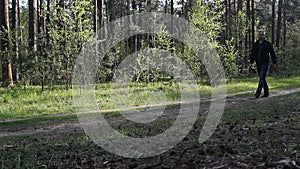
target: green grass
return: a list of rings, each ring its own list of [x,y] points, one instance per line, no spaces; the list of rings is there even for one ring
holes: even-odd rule
[[[293,125],[299,124],[300,117],[298,113],[300,109],[300,92],[294,94],[259,100],[259,102],[253,101],[242,103],[237,107],[230,107],[226,108],[218,128],[213,135],[208,141],[201,145],[197,142],[201,128],[206,116],[199,116],[193,130],[189,134],[180,144],[164,154],[166,161],[170,156],[173,160],[180,153],[184,152],[187,148],[191,150],[187,153],[191,156],[185,156],[188,160],[198,158],[219,160],[232,160],[227,163],[241,160],[252,168],[252,161],[256,165],[262,161],[272,161],[276,162],[282,160],[282,157],[292,159],[297,158],[296,152],[299,150],[298,132],[290,129]],[[0,165],[3,168],[74,168],[77,166],[82,166],[82,168],[89,168],[89,166],[97,164],[101,169],[103,163],[118,164],[126,164],[134,161],[141,165],[151,162],[151,158],[138,160],[126,158],[122,158],[105,151],[100,147],[94,144],[84,133],[78,132],[71,132],[67,133],[44,134],[20,136],[16,136],[0,138]],[[156,135],[164,131],[172,125],[174,119],[162,119],[146,127],[139,124],[134,125],[127,122],[120,123],[113,126],[120,132],[129,136],[136,137],[149,136]],[[250,161],[242,157],[252,154],[255,158]],[[256,150],[260,150],[258,154],[253,154]],[[225,156],[230,153],[230,158]],[[270,159],[265,159],[264,157],[270,157]],[[214,168],[211,165],[207,168]],[[203,168],[205,166],[198,166]]]
[[[75,115],[65,115],[67,116],[51,117],[42,117],[27,119],[22,119],[15,121],[10,121],[2,122],[0,123],[0,127],[5,126],[10,126],[27,125],[40,123],[47,123],[52,122],[50,123],[66,121],[77,120],[77,116]]]
[[[67,91],[59,88],[59,87],[52,91],[47,90],[43,92],[41,91],[41,87],[37,86],[32,86],[25,89],[20,87],[18,88],[0,88],[0,120],[11,118],[18,118],[32,116],[37,116],[57,114],[62,114],[74,112],[72,94],[72,90]],[[132,83],[128,88],[112,88],[110,84],[99,84],[95,86],[96,92],[95,92],[98,104],[99,110],[105,110],[119,108],[115,103],[114,93],[118,95],[129,93],[129,100],[126,94],[123,99],[116,101],[120,104],[123,100],[125,105],[135,106],[160,103],[164,101],[180,101],[181,95],[178,84],[169,82],[162,82],[160,83],[152,83],[148,84],[144,83]],[[250,77],[246,78],[236,78],[227,83],[227,93],[234,93],[246,91],[252,91],[256,90],[258,78],[256,77]],[[300,87],[300,76],[298,77],[284,78],[282,79],[274,77],[268,77],[268,81],[272,92],[291,88]],[[205,83],[199,83],[200,94],[201,98],[210,96],[211,88],[209,84]],[[188,96],[195,92],[189,85],[183,85],[182,87]],[[155,98],[156,95],[160,96]]]

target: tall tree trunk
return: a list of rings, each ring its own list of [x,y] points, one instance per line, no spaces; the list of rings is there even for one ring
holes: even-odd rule
[[[35,0],[31,0],[27,2],[29,2],[29,44],[30,50],[31,52],[35,52],[36,50],[36,29],[35,12]]]
[[[229,25],[228,22],[229,24],[228,20],[229,16],[228,18],[228,0],[224,0],[225,12],[225,17],[224,15],[225,19],[224,17],[226,26],[225,31],[225,38],[223,39],[228,39],[229,35],[228,37],[229,27],[228,29]]]
[[[96,17],[97,18],[96,23],[96,27],[98,32],[97,33],[98,38],[101,39],[105,39],[105,32],[104,28],[102,28],[104,25],[103,9],[103,0],[94,0],[98,2],[96,2],[96,8],[98,8],[94,10],[97,10]],[[102,29],[101,30],[101,31],[98,30]]]
[[[98,16],[98,27],[100,28],[104,25],[103,12],[103,0],[97,0],[97,6],[98,10],[97,8]],[[101,33],[104,34],[104,32]]]
[[[45,29],[44,12],[44,0],[37,0],[37,24],[38,30],[37,28],[38,34],[37,33],[38,37],[38,41],[37,45],[38,51],[40,51],[44,49],[43,41],[42,43],[41,40],[41,36],[44,31],[45,33]]]
[[[6,55],[8,55],[10,45],[9,32],[9,5],[8,0],[0,0],[0,30],[3,34],[3,37],[0,39],[1,51],[4,51],[2,58],[3,58],[2,67],[2,82],[3,87],[6,87],[10,85],[12,86],[13,84],[12,69],[11,62]]]
[[[19,46],[18,33],[19,35],[18,29],[19,25],[18,18],[18,4],[19,6],[18,0],[12,0],[12,22],[11,27],[14,34],[13,39],[14,37],[12,44],[13,42],[13,50],[15,53],[14,57],[13,58],[14,67],[13,68],[13,81],[16,83],[18,83],[19,79]]]
[[[46,10],[47,11],[45,24],[46,40],[45,44],[46,46],[45,45],[46,50],[50,50],[51,48],[51,41],[49,31],[50,33],[50,0],[45,0],[47,1]],[[51,71],[53,69],[53,65],[49,65],[51,66],[47,69],[50,69],[47,71]],[[49,86],[50,90],[52,90],[52,83],[51,80]],[[49,56],[46,52],[45,57],[48,58],[49,58]],[[49,77],[45,79],[47,80],[46,81],[49,79],[52,79]]]
[[[93,27],[95,34],[98,30],[98,0],[93,0],[94,13],[93,14]]]
[[[174,15],[174,0],[171,0],[170,5],[171,9],[170,7],[171,13],[171,15]]]
[[[237,10],[236,5],[236,0],[233,0],[233,11],[234,9],[233,13],[235,14],[236,12],[236,8]]]
[[[286,46],[286,42],[287,28],[287,21],[286,17],[287,9],[288,0],[284,0],[283,13],[283,46]]]
[[[250,29],[251,31],[250,26],[250,19],[251,21],[250,13],[250,8],[251,10],[250,4],[250,0],[247,0],[246,3],[246,13],[247,17],[246,22],[247,27],[246,31],[245,42],[245,51],[244,64],[246,67],[247,63],[247,59],[249,55],[249,50],[251,45],[250,44],[251,34]]]
[[[278,48],[280,45],[281,32],[282,24],[282,12],[283,0],[279,0],[278,5],[278,14],[277,25],[276,40],[276,47]]]
[[[168,0],[165,0],[165,4],[164,9],[165,10],[164,13],[168,13]]]
[[[147,40],[149,47],[155,46],[154,45],[154,43],[153,36],[149,34],[147,36]],[[146,10],[147,12],[151,12],[152,11],[151,6],[152,5],[151,2],[152,4],[151,0],[146,0]]]
[[[51,45],[50,44],[50,37],[49,33],[50,29],[49,31],[50,17],[50,0],[47,0],[47,7],[46,11],[47,9],[46,22],[46,34],[47,46]]]
[[[252,17],[251,22],[252,37],[251,40],[252,38],[252,43],[256,42],[255,41],[255,1],[253,0],[251,0],[251,8],[252,14],[251,12]]]
[[[241,11],[243,6],[243,0],[238,0],[237,8],[237,12]]]
[[[231,4],[231,0],[228,0],[228,36],[231,40],[232,34],[232,18],[231,15],[232,17]]]
[[[244,60],[242,54],[243,56],[242,50],[243,46],[240,33],[241,24],[238,16],[237,18],[236,35],[236,40],[237,44],[236,44],[239,57],[239,63],[241,66],[239,70],[240,73],[243,73],[244,69]],[[237,14],[236,14],[237,16],[240,11],[241,13],[243,6],[243,2],[242,0],[238,0],[237,3],[236,7],[238,8],[236,10]]]
[[[133,48],[133,51],[136,52],[138,51],[138,37],[139,36],[135,35],[133,37],[133,46],[132,44]],[[133,12],[135,13],[137,9],[137,5],[136,7],[137,3],[136,5],[136,0],[132,0],[132,4]],[[135,23],[138,21],[134,20],[132,21]]]
[[[36,41],[37,50],[39,54],[38,62],[40,63],[39,66],[39,72],[41,73],[40,78],[41,83],[42,87],[42,91],[44,91],[45,87],[45,77],[44,72],[45,74],[45,68],[44,61],[46,57],[44,53],[46,45],[45,43],[42,39],[42,35],[45,31],[46,28],[44,19],[44,0],[37,0],[37,11],[36,9],[37,15],[37,43]]]
[[[170,11],[172,16],[171,21],[171,33],[170,31],[171,35],[174,33],[174,19],[173,18],[175,13],[174,8],[174,0],[171,0],[170,4],[171,10],[172,11]],[[173,50],[174,46],[174,40],[172,37],[170,46],[171,48],[171,52],[173,53],[176,51]]]
[[[181,17],[184,18],[185,18],[185,1],[183,0],[181,0],[182,7],[181,8]]]
[[[271,43],[274,44],[275,44],[275,25],[276,27],[275,22],[276,17],[275,10],[276,0],[272,0],[272,32]]]

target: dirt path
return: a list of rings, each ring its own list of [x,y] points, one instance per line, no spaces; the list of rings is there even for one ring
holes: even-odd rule
[[[11,126],[4,126],[0,127],[0,138],[12,136],[18,136],[27,135],[53,133],[65,133],[71,131],[83,131],[80,124],[77,120],[67,120],[69,121],[50,122],[34,124],[30,124]],[[239,95],[253,93],[253,91],[248,91],[246,92],[241,92],[227,95],[226,107],[234,105],[241,102],[256,102],[259,100],[252,97],[236,97]],[[295,93],[300,92],[300,88],[295,88],[295,89],[279,91],[270,95],[270,98],[275,97],[287,95]],[[7,122],[15,122],[23,120],[27,120],[39,118],[41,117],[31,117],[27,118],[9,119],[0,121],[0,123]],[[198,100],[192,100],[188,102],[182,102],[178,101],[174,102],[169,102],[165,105],[187,104],[191,103],[198,102]],[[131,107],[131,109],[137,108],[138,109],[142,108],[157,107],[162,106],[160,103],[155,105],[149,105],[145,106]],[[118,123],[122,122],[122,119],[113,117],[107,119],[112,123]],[[200,109],[200,113],[206,114],[209,105],[201,105]],[[41,118],[53,117],[59,117],[71,115],[75,115],[71,113],[69,114],[63,114],[47,116],[43,116]],[[206,103],[210,102],[210,98],[201,99],[201,103]],[[105,110],[100,112],[108,112],[121,111],[116,109],[117,110]],[[178,114],[167,113],[169,114],[164,114],[164,116],[175,116]],[[262,99],[268,99],[267,97]]]
[[[95,168],[134,169],[170,169],[174,168],[183,169],[189,169],[212,168],[220,169],[231,168],[254,168],[258,169],[273,168],[295,168],[300,169],[300,104],[300,87],[292,90],[288,90],[271,93],[270,98],[254,99],[253,94],[239,95],[245,93],[241,93],[227,96],[225,111],[221,121],[214,133],[206,142],[199,144],[198,139],[202,129],[206,116],[207,111],[210,105],[209,99],[201,99],[199,114],[193,128],[185,138],[177,145],[173,148],[159,155],[147,158],[140,158],[136,159],[126,158],[107,152],[101,147],[95,144],[84,132],[75,116],[66,120],[59,118],[48,118],[51,120],[43,121],[36,120],[31,123],[26,123],[16,121],[6,125],[0,123],[0,165],[3,168],[47,168],[51,169],[68,168],[74,168],[91,169]],[[131,137],[139,137],[156,135],[169,128],[176,119],[181,106],[169,106],[164,112],[156,121],[148,126],[142,124],[131,122],[120,115],[114,114],[109,114],[105,117],[108,123],[115,129]],[[10,136],[25,136],[23,137],[8,137]]]

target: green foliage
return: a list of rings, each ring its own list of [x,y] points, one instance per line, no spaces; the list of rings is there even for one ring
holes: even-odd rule
[[[286,45],[282,44],[277,53],[279,63],[278,64],[279,66],[277,71],[275,71],[275,74],[282,76],[288,76],[288,77],[292,75],[299,74],[300,66],[300,46],[299,48],[300,40],[300,33],[299,35],[300,29],[300,21],[296,21],[298,22],[292,23],[287,25],[289,31],[287,32]]]
[[[49,34],[51,38],[49,43],[47,44],[48,48],[46,49],[47,55],[46,61],[43,69],[47,72],[46,75],[53,84],[63,81],[67,89],[69,89],[71,85],[71,81],[73,70],[75,63],[76,57],[79,53],[81,49],[83,44],[90,38],[93,33],[92,26],[92,9],[91,2],[87,0],[70,0],[65,2],[65,6],[69,8],[63,8],[56,3],[56,0],[52,3],[50,8],[55,10],[50,11],[51,19],[49,26]]]
[[[236,63],[237,51],[235,48],[235,46],[233,40],[229,41],[226,41],[225,45],[219,48],[219,52],[220,58],[223,64],[224,70],[227,78],[229,78],[229,79],[237,75],[238,71],[238,66]]]
[[[223,64],[225,72],[227,77],[230,77],[236,74],[237,70],[236,60],[237,54],[233,41],[226,41],[225,45],[220,44],[218,40],[219,36],[223,29],[223,23],[221,22],[224,12],[224,7],[220,0],[211,2],[204,2],[201,0],[197,0],[195,6],[194,4],[192,15],[191,13],[190,19],[191,23],[195,25],[199,29],[203,32],[200,33],[203,38],[200,45],[198,45],[198,50],[202,52],[204,56],[203,59],[210,56],[215,48],[217,50]],[[195,74],[199,78],[208,77],[203,61],[198,58],[200,57],[196,55],[187,47],[184,55],[188,62],[191,66],[191,68]],[[198,30],[190,30],[192,31],[190,39],[194,39],[193,35],[198,34]]]
[[[243,2],[243,8],[238,12],[232,7],[236,6],[232,2],[230,14],[225,14],[224,0],[196,0],[191,3],[184,1],[173,1],[180,5],[185,2],[182,7],[178,6],[174,13],[179,16],[189,14],[187,19],[201,31],[204,38],[197,46],[200,51],[205,51],[207,55],[201,61],[198,55],[193,52],[190,48],[168,36],[170,32],[166,32],[165,28],[161,27],[161,32],[155,35],[139,35],[135,42],[129,39],[120,42],[113,47],[104,57],[100,67],[95,74],[97,83],[111,81],[118,66],[126,57],[133,53],[146,48],[155,48],[165,50],[173,53],[161,58],[160,63],[170,58],[174,55],[179,56],[189,67],[198,79],[202,79],[209,80],[206,69],[203,63],[213,49],[216,49],[224,67],[227,78],[233,77],[240,73],[245,73],[249,53],[249,49],[245,49],[245,38],[249,30],[249,26],[251,19],[247,19],[245,2]],[[19,68],[20,74],[20,80],[19,84],[24,86],[37,85],[50,86],[49,90],[56,85],[64,85],[64,89],[70,89],[71,85],[72,75],[76,57],[81,51],[83,44],[90,38],[93,33],[93,23],[94,7],[91,0],[64,0],[64,6],[60,6],[57,1],[50,1],[50,11],[47,11],[46,3],[44,3],[44,19],[49,15],[51,21],[46,24],[48,32],[41,31],[37,36],[37,51],[32,53],[28,46],[28,33],[29,11],[26,5],[23,7],[20,14],[21,24],[18,29],[9,33],[9,39],[19,42],[19,52],[20,58],[18,61],[14,60],[15,55],[15,51],[11,50],[13,46],[10,49],[0,50],[1,55],[0,62],[3,63],[8,59],[12,59],[12,68]],[[299,8],[299,2],[296,0],[290,0],[285,6],[288,12],[286,17],[287,23],[287,34],[285,47],[280,47],[277,51],[279,62],[278,73],[285,75],[289,75],[296,74],[299,69],[299,17],[290,15],[289,13],[296,13]],[[161,1],[155,0],[148,4],[146,0],[137,5],[137,9],[123,1],[104,1],[103,14],[103,22],[110,21],[128,14],[135,14],[145,11],[161,12],[165,11],[170,13],[171,9],[169,1],[166,7]],[[270,37],[271,19],[271,1],[267,0],[261,0],[255,7],[255,21],[256,27],[264,27],[267,31],[267,36]],[[154,82],[163,81],[166,79],[172,80],[171,76],[159,69],[159,65],[154,69],[150,70],[146,67],[142,67],[140,63],[136,68],[136,75],[134,80],[140,82]],[[138,63],[148,62],[145,54],[139,53],[138,58]],[[189,38],[191,42],[196,41],[192,34],[202,34],[197,30],[191,30]],[[103,44],[110,35],[106,35],[108,27],[104,32]],[[7,40],[7,37],[4,38],[4,32],[0,32],[0,40]],[[181,68],[175,68],[169,67],[168,70],[181,71]],[[230,32],[225,33],[225,26]],[[16,40],[15,34],[19,35]],[[231,21],[229,26],[228,24],[229,19]],[[177,29],[175,25],[173,29]],[[279,40],[283,41],[283,37]]]

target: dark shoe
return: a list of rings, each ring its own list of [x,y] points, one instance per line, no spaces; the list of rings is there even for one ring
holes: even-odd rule
[[[255,98],[257,98],[258,99],[260,95],[261,94],[257,93],[255,94]]]
[[[265,97],[263,98],[268,97],[269,97],[269,93],[264,94],[262,97]]]

